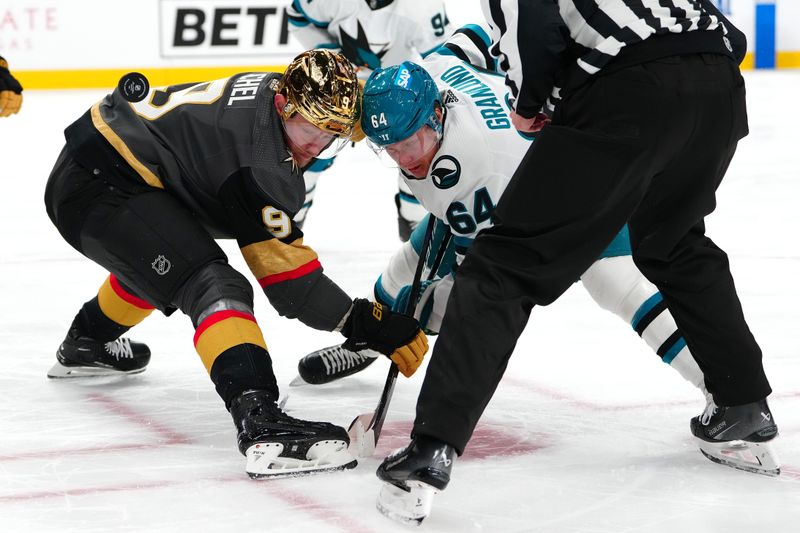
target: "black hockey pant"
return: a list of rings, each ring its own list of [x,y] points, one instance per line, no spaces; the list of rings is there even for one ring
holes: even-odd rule
[[[90,171],[79,165],[65,148],[60,154],[45,190],[45,202],[49,216],[67,242],[84,255],[112,273],[133,293],[167,314],[179,309],[190,316],[196,329],[202,317],[223,302],[226,309],[245,310],[252,315],[253,293],[250,283],[227,263],[227,257],[198,219],[168,192],[118,177]],[[209,371],[219,393],[228,406],[236,394],[249,389],[267,389],[277,400],[278,390],[269,355],[265,348],[251,343],[242,343],[229,348],[216,357]]]
[[[747,134],[744,82],[736,65],[724,56],[697,54],[658,60],[601,75],[566,96],[553,119],[533,143],[496,208],[496,225],[477,237],[458,273],[418,401],[414,433],[438,437],[462,452],[498,384],[534,305],[546,305],[554,301],[589,267],[624,224],[628,221],[634,260],[644,275],[658,287],[706,377],[706,385],[720,405],[744,404],[766,397],[771,391],[761,364],[761,352],[745,321],[725,253],[705,236],[704,217],[715,209],[715,192],[734,154],[738,140]]]

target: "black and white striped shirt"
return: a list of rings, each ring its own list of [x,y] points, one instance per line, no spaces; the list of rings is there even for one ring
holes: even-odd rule
[[[492,54],[499,59],[501,69],[505,71],[509,88],[515,100],[515,110],[524,117],[531,117],[541,109],[548,96],[558,96],[558,85],[575,87],[610,64],[632,64],[670,55],[698,52],[716,52],[743,57],[746,46],[743,35],[730,24],[708,0],[481,0],[484,13],[492,29]],[[729,36],[731,28],[737,34]]]

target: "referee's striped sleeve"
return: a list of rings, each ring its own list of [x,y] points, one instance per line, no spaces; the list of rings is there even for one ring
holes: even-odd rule
[[[492,30],[492,45],[490,52],[499,62],[499,68],[506,74],[506,83],[514,99],[514,108],[519,115],[529,118],[540,112],[555,84],[558,73],[563,68],[569,32],[560,15],[557,2],[553,0],[481,0],[484,14]],[[525,28],[518,27],[518,20],[525,20]]]

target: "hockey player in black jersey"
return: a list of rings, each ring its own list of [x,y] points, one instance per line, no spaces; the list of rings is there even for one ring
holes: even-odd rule
[[[325,275],[315,252],[303,242],[303,233],[291,220],[303,204],[304,186],[301,169],[324,149],[347,141],[358,118],[359,85],[351,66],[341,55],[314,49],[298,56],[283,74],[251,72],[213,81],[152,89],[143,101],[128,103],[116,89],[65,130],[66,144],[48,181],[44,198],[49,216],[67,242],[111,273],[96,296],[81,307],[57,353],[57,362],[47,375],[56,378],[143,372],[151,356],[147,346],[120,337],[156,309],[168,315],[179,309],[190,317],[195,328],[194,344],[238,430],[239,449],[247,458],[246,471],[253,477],[297,474],[354,467],[356,462],[347,450],[349,439],[344,429],[327,423],[302,421],[288,416],[276,405],[278,389],[267,347],[253,312],[253,291],[247,279],[231,267],[214,238],[235,238],[249,267],[277,312],[317,329],[341,331],[353,346],[366,347],[388,355],[408,377],[417,369],[427,349],[427,340],[414,320],[362,299],[353,300]]]

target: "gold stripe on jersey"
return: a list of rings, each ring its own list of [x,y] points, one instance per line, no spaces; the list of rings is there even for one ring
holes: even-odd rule
[[[244,344],[252,344],[268,350],[262,333],[257,323],[253,320],[236,316],[230,316],[211,325],[204,330],[196,340],[195,348],[209,374],[217,357],[228,349]]]
[[[127,301],[114,290],[109,276],[98,291],[98,303],[102,312],[111,320],[121,325],[130,327],[138,324],[153,312],[153,307],[146,308],[140,307]]]
[[[149,169],[137,159],[125,143],[111,128],[103,119],[99,109],[101,101],[91,107],[91,115],[92,121],[95,127],[132,168],[139,174],[146,183],[152,187],[164,189],[164,186],[160,179]]]
[[[259,279],[295,270],[302,266],[317,260],[318,256],[314,250],[303,244],[302,237],[288,244],[276,239],[257,242],[246,246],[241,249],[242,254],[252,273]]]

